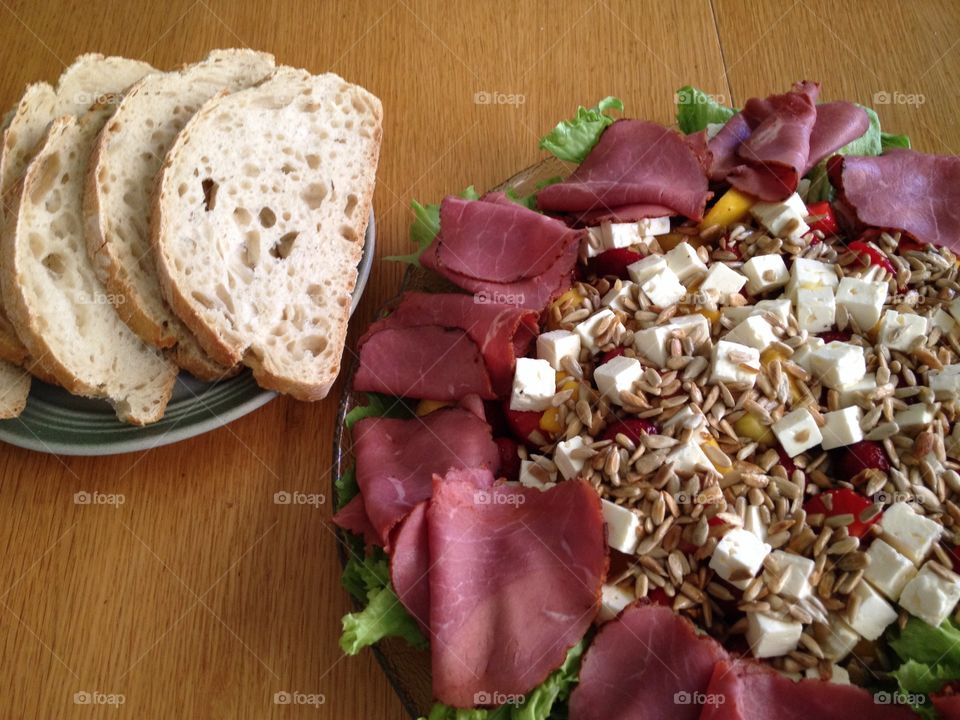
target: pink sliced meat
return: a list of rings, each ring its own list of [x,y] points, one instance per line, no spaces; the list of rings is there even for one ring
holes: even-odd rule
[[[334,515],[333,522],[339,527],[364,538],[365,545],[380,545],[380,535],[373,526],[366,511],[362,496],[358,494]]]
[[[960,720],[960,695],[956,694],[944,695],[946,694],[931,695],[931,700],[934,707],[942,720]]]
[[[578,216],[575,221],[577,226],[584,227],[594,227],[604,222],[621,223],[629,223],[636,222],[642,219],[663,217],[672,215],[673,211],[669,208],[661,205],[642,204],[620,206],[612,210],[604,209],[589,211]]]
[[[392,549],[390,565],[391,583],[400,601],[425,632],[428,632],[429,622],[430,593],[428,580],[430,564],[426,517],[427,501],[418,504],[399,524],[393,534],[391,545]]]
[[[849,143],[863,136],[869,128],[869,117],[863,109],[850,102],[832,102],[817,105],[817,115],[810,139],[810,151],[804,174],[808,172],[822,160]]]
[[[960,251],[960,157],[932,155],[906,149],[893,149],[878,157],[839,157],[830,162],[831,180],[840,192],[841,199],[860,222],[869,226],[899,230],[907,233],[919,241]]]
[[[608,563],[599,497],[585,481],[567,481],[545,492],[520,486],[500,485],[485,489],[472,480],[437,479],[427,513],[430,555],[430,616],[433,692],[439,701],[462,709],[484,703],[484,698],[528,693],[564,662],[568,650],[581,639],[598,611],[600,590]]]
[[[593,211],[615,212],[620,206],[657,205],[669,208],[672,213],[698,220],[702,218],[706,202],[710,196],[700,153],[678,133],[655,123],[637,120],[619,120],[607,128],[594,148],[566,181],[545,187],[537,195],[538,207],[547,211],[581,214]]]
[[[909,706],[878,703],[870,692],[860,687],[809,679],[795,681],[751,660],[739,661],[722,661],[717,663],[706,692],[706,702],[700,720],[821,720],[850,720],[856,718],[868,718],[872,720],[907,720],[917,718]]]
[[[570,698],[570,720],[698,720],[704,707],[703,698],[716,665],[729,656],[715,640],[699,636],[689,621],[676,615],[670,608],[657,605],[633,605],[601,628],[584,657],[580,672],[580,681]]]
[[[478,303],[472,297],[461,294],[434,294],[407,292],[391,315],[372,324],[358,343],[360,362],[354,381],[355,390],[380,392],[397,396],[438,400],[458,400],[472,393],[482,399],[492,399],[509,391],[517,356],[524,354],[537,333],[537,313],[502,304]]]
[[[448,408],[435,411],[421,418],[402,419],[390,418],[366,418],[355,424],[353,431],[357,478],[367,514],[383,545],[389,547],[390,533],[396,524],[420,502],[431,496],[433,474],[444,475],[449,469],[470,468],[496,468],[499,463],[499,451],[491,436],[490,426],[468,411],[458,408]]]
[[[742,142],[750,136],[751,130],[742,113],[737,113],[729,119],[714,137],[709,142],[708,147],[711,154],[711,162],[709,176],[711,180],[717,182],[724,181],[729,173],[741,163],[737,152]]]

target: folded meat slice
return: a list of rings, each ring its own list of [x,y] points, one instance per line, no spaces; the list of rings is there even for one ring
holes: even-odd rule
[[[466,409],[448,408],[435,411],[421,418],[402,419],[390,418],[365,418],[354,426],[353,432],[357,479],[366,512],[383,545],[389,549],[390,532],[398,522],[420,502],[429,498],[433,489],[432,480],[434,474],[445,475],[448,470],[466,468],[496,468],[499,463],[498,449],[491,436],[490,426]]]
[[[617,618],[601,628],[584,657],[580,672],[580,681],[570,698],[570,720],[695,720],[702,715],[704,696],[716,664],[729,656],[715,640],[699,636],[689,621],[674,614],[670,608],[657,605],[632,605]]]
[[[870,692],[857,686],[807,679],[796,681],[754,661],[722,661],[717,663],[705,694],[706,700],[700,720],[830,720],[850,720],[854,718],[868,718],[872,720],[906,720],[918,717],[907,705],[877,703]]]
[[[455,284],[475,294],[475,300],[481,303],[501,303],[538,310],[570,286],[581,234],[560,221],[530,210],[509,200],[501,193],[490,193],[477,202],[448,196],[441,203],[440,232],[421,257],[421,264],[439,273]]]
[[[355,390],[380,392],[398,396],[439,400],[459,400],[472,393],[483,399],[491,399],[509,392],[517,356],[524,353],[537,333],[537,313],[498,303],[478,303],[475,298],[462,294],[432,294],[407,292],[391,315],[372,324],[358,343],[360,362],[354,381]]]
[[[367,514],[362,495],[357,495],[334,515],[333,520],[338,527],[351,532],[363,538],[366,545],[377,545],[381,544],[379,533],[373,526]]]
[[[598,611],[600,590],[607,568],[604,525],[598,495],[585,481],[568,481],[546,491],[505,484],[482,488],[475,481],[448,476],[444,481],[437,478],[427,512],[429,548],[430,621],[433,691],[439,702],[462,708],[489,703],[498,696],[524,694],[536,687],[564,661],[567,651],[581,639]]]
[[[831,181],[838,189],[841,200],[855,215],[860,222],[870,226],[904,231],[920,242],[949,247],[955,252],[960,252],[960,157],[931,155],[905,149],[893,149],[878,157],[835,157],[828,163]]]
[[[427,500],[416,505],[397,527],[392,536],[390,569],[392,585],[400,601],[425,632],[429,632],[429,611],[430,603],[429,577],[430,561],[426,518]]]
[[[595,147],[566,181],[543,188],[537,195],[538,206],[546,211],[580,214],[593,211],[615,212],[618,207],[643,204],[667,207],[675,214],[698,220],[702,218],[709,192],[700,152],[680,134],[656,123],[637,120],[619,120],[606,129]]]

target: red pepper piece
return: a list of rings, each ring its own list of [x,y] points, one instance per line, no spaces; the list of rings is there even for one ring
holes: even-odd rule
[[[635,262],[643,259],[643,255],[627,248],[619,248],[605,251],[590,261],[589,267],[598,277],[615,276],[624,279],[628,279],[627,267]]]
[[[860,518],[860,514],[872,504],[869,499],[850,489],[842,488],[820,493],[807,501],[803,507],[808,514],[823,514],[828,517],[849,514],[853,516],[854,520],[847,528],[850,536],[862,537],[872,525],[878,521],[883,514],[879,514],[865,523]],[[829,508],[825,499],[828,495],[830,497]]]

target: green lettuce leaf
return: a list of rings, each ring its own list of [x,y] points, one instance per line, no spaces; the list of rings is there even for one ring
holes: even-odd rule
[[[956,668],[922,663],[911,659],[891,673],[897,680],[902,692],[907,693],[934,693],[940,690],[944,683],[954,679],[956,675]]]
[[[679,89],[675,94],[677,121],[678,126],[683,133],[690,134],[706,129],[708,124],[724,124],[734,115],[736,111],[717,102],[710,96],[697,88],[688,85]]]
[[[916,618],[911,617],[906,626],[894,637],[890,640],[890,644],[903,661],[913,660],[922,663],[946,665],[960,668],[960,628],[948,618],[940,627],[934,627]]]
[[[572,119],[562,121],[549,133],[540,139],[539,147],[551,153],[560,159],[568,162],[581,163],[597,143],[604,129],[613,123],[615,119],[606,113],[610,110],[624,111],[621,99],[610,96],[600,101],[597,106],[589,109],[580,106]]]
[[[341,579],[343,586],[359,601],[364,602],[371,592],[375,592],[389,584],[390,579],[388,558],[382,548],[373,548],[369,554],[365,556],[361,553],[352,553],[350,558],[344,569]]]
[[[355,467],[352,466],[346,470],[335,481],[335,510],[338,511],[348,504],[355,496],[359,494],[359,487],[356,478]]]
[[[415,216],[410,228],[410,238],[416,247],[415,251],[407,255],[395,256],[387,256],[383,260],[410,264],[420,267],[420,255],[430,244],[439,231],[440,225],[440,203],[424,205],[413,199],[410,206]],[[472,185],[466,188],[459,196],[465,199],[477,200],[480,196]]]
[[[895,148],[910,149],[911,147],[911,143],[910,138],[906,135],[881,132],[881,143],[882,151],[885,152],[889,149]]]
[[[352,429],[359,420],[370,417],[409,417],[412,413],[410,409],[401,399],[391,396],[375,393],[366,393],[367,404],[359,405],[348,412],[345,417],[345,424],[348,429]]]
[[[863,156],[877,156],[882,152],[880,123],[878,115],[873,109],[857,104],[856,105],[865,111],[869,119],[868,128],[863,135],[837,150],[837,154]]]
[[[340,646],[344,653],[352,655],[388,636],[402,637],[415,647],[424,648],[428,645],[416,622],[405,609],[390,586],[388,585],[367,593],[368,604],[361,612],[346,614],[342,620],[343,631],[340,640]]]

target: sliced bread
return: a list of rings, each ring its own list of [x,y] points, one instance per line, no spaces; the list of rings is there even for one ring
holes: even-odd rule
[[[99,97],[119,92],[155,69],[146,63],[119,57],[107,57],[97,54],[87,54],[79,57],[61,76],[56,89],[47,83],[38,83],[28,86],[14,111],[5,118],[2,147],[0,151],[0,194],[5,209],[10,202],[7,196],[21,178],[52,120],[62,115],[79,115],[86,111]],[[40,361],[39,366],[30,359],[23,343],[13,330],[0,303],[0,358],[30,367],[44,379],[51,379]]]
[[[19,366],[0,360],[0,419],[9,419],[19,416],[25,407],[31,384],[31,379],[29,373]]]
[[[201,62],[174,72],[149,74],[129,89],[97,141],[87,179],[84,207],[86,224],[85,239],[98,276],[116,302],[116,311],[146,343],[159,348],[175,348],[173,358],[194,375],[208,381],[221,378],[229,371],[206,357],[196,340],[163,300],[149,243],[149,222],[154,179],[179,131],[202,105],[223,90],[235,91],[258,83],[274,70],[274,56],[250,50],[215,50]]]
[[[377,97],[331,73],[315,77],[302,70],[281,68],[259,86],[211,99],[188,123],[169,152],[157,182],[151,230],[163,296],[212,357],[226,366],[241,361],[252,368],[259,385],[309,400],[325,397],[339,371],[351,300],[371,205],[382,130],[382,107]]]
[[[108,98],[79,118],[68,115],[53,121],[19,185],[12,191],[0,243],[0,285],[10,319],[30,353],[43,361],[62,386],[72,393],[110,400],[121,420],[143,425],[162,418],[176,375],[176,367],[157,351],[145,345],[117,315],[93,269],[84,244],[82,202],[88,159],[97,135],[116,104]]]

